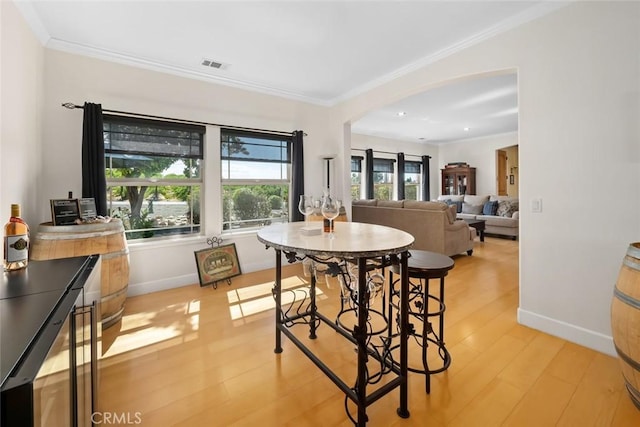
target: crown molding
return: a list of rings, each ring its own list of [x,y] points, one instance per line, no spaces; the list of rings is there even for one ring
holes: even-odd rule
[[[536,5],[516,15],[465,39],[458,43],[452,45],[400,68],[386,75],[368,82],[329,101],[330,105],[334,105],[348,100],[354,97],[420,69],[463,50],[507,31],[551,13],[570,4],[578,0],[565,0],[567,1],[545,2]]]
[[[231,87],[256,92],[320,106],[331,107],[394,80],[504,32],[553,12],[577,0],[572,0],[545,2],[536,5],[518,14],[464,40],[398,69],[379,78],[372,80],[337,97],[330,99],[311,97],[306,95],[248,81],[242,81],[209,74],[190,69],[144,58],[135,57],[91,46],[79,44],[52,38],[46,29],[30,2],[12,0],[37,38],[44,47],[52,49],[132,66]]]
[[[219,76],[215,76],[210,74],[145,58],[135,57],[91,46],[68,42],[51,37],[45,47],[51,49],[121,64],[198,80],[279,97],[322,106],[330,106],[326,100],[315,98],[269,86],[246,81],[241,81]]]
[[[31,2],[13,0],[13,3],[22,15],[28,26],[29,26],[40,43],[45,47],[51,38],[48,32],[39,17],[39,16],[33,7]]]

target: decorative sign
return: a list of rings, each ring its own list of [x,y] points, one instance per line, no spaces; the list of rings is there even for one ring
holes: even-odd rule
[[[79,217],[78,199],[53,199],[49,202],[51,203],[52,221],[54,225],[73,225]]]
[[[230,278],[242,274],[238,260],[235,244],[229,244],[195,251],[195,258],[201,286],[209,284],[213,284],[215,289],[217,287],[216,282],[221,281],[226,281],[230,285]]]
[[[96,206],[94,198],[82,198],[78,200],[78,204],[79,214],[80,218],[84,220],[88,219],[92,219],[97,217]]]

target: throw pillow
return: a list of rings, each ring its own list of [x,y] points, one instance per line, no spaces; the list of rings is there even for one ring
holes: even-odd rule
[[[477,215],[482,213],[483,209],[483,205],[473,205],[466,202],[463,202],[462,211],[462,213],[468,214],[472,214]]]
[[[496,214],[496,215],[504,217],[512,217],[513,213],[519,210],[518,201],[509,200],[504,201],[500,201]]]
[[[463,202],[461,201],[456,201],[449,199],[445,199],[444,202],[445,203],[450,206],[455,205],[456,207],[456,213],[461,213],[462,211]]]
[[[455,223],[457,215],[456,212],[456,206],[453,204],[451,204],[447,210],[447,217],[450,224],[451,224]]]
[[[482,214],[485,215],[496,215],[496,213],[498,209],[498,202],[496,201],[487,201],[489,202],[485,202],[483,207]]]

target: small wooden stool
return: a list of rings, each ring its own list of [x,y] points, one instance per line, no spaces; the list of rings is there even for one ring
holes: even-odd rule
[[[453,259],[445,255],[433,252],[417,250],[411,250],[408,262],[408,272],[410,284],[409,295],[409,317],[419,320],[423,327],[418,330],[411,324],[409,334],[417,339],[422,351],[422,368],[408,366],[409,371],[426,375],[425,384],[426,393],[430,393],[430,375],[441,372],[447,369],[451,362],[451,357],[445,345],[444,338],[444,314],[446,307],[444,301],[444,280],[448,273],[454,266]],[[392,335],[391,326],[393,317],[392,312],[395,307],[396,311],[399,306],[399,291],[395,289],[395,282],[392,274],[399,274],[398,266],[394,263],[390,272],[390,294],[388,306],[389,314],[389,334]],[[438,350],[438,354],[442,361],[442,366],[435,368],[430,368],[427,359],[427,349],[430,343],[435,344]],[[429,294],[429,279],[439,279],[439,293],[435,295]],[[438,332],[434,331],[430,321],[431,317],[437,317],[439,321]],[[436,309],[432,311],[428,310],[430,300],[436,303]],[[418,279],[417,283],[411,279]]]

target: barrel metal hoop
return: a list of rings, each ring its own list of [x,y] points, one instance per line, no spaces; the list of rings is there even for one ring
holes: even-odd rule
[[[640,270],[640,263],[632,261],[626,257],[623,260],[623,264],[630,268],[634,269],[635,270]]]
[[[121,289],[113,293],[112,293],[102,296],[101,300],[102,302],[106,302],[121,296],[122,295],[127,293],[127,287],[125,287]]]
[[[112,231],[106,231],[84,232],[79,232],[67,234],[48,234],[40,233],[36,234],[36,238],[42,240],[73,240],[90,238],[101,237],[111,237],[109,236],[117,237],[122,234],[122,230],[116,230]]]
[[[634,298],[627,295],[622,292],[616,287],[614,289],[614,296],[623,302],[637,309],[640,309],[640,300]]]
[[[634,360],[621,350],[619,348],[614,341],[614,346],[617,353],[624,362],[625,362],[637,371],[639,371],[640,373],[640,362]]]
[[[640,260],[640,246],[629,245],[627,252],[627,254],[636,258],[639,258]]]
[[[129,252],[128,248],[126,248],[122,250],[117,252],[112,252],[101,254],[100,255],[103,260],[108,260],[117,258],[125,256],[127,257],[129,256]]]
[[[634,405],[639,409],[640,409],[640,392],[627,381],[625,379],[625,385]]]

